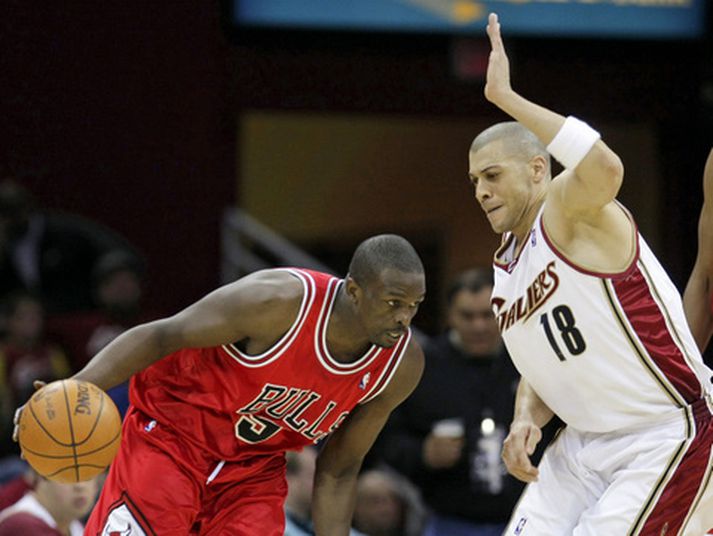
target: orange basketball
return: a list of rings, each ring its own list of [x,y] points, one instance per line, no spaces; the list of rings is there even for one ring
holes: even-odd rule
[[[105,470],[113,459],[119,447],[121,436],[121,417],[114,403],[107,394],[92,383],[69,379],[49,383],[34,394],[23,408],[19,422],[18,439],[22,453],[31,467],[41,475],[53,481],[71,483],[88,480]]]

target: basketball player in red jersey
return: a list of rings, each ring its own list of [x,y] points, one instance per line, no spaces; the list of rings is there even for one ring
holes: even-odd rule
[[[683,295],[683,302],[686,316],[696,343],[701,351],[705,350],[713,333],[713,148],[709,154],[704,168],[703,183],[704,202],[699,219],[698,234],[698,250],[695,264]]]
[[[423,369],[423,353],[411,336],[409,326],[425,294],[424,268],[414,248],[397,235],[380,235],[364,241],[354,253],[346,279],[301,269],[274,269],[257,272],[218,289],[176,315],[130,329],[97,354],[75,377],[107,389],[131,377],[130,408],[124,421],[122,443],[84,534],[92,535],[123,534],[130,529],[132,535],[230,534],[240,536],[282,536],[284,523],[283,503],[286,492],[284,452],[316,443],[330,435],[318,458],[312,516],[317,536],[348,535],[353,506],[356,478],[363,459],[391,412],[416,387]]]

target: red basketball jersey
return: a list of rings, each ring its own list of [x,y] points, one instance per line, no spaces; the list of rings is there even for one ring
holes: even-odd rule
[[[298,316],[286,334],[267,351],[259,355],[247,355],[231,343],[212,348],[184,349],[166,357],[134,376],[131,382],[130,399],[134,406],[163,425],[170,427],[184,438],[199,445],[219,459],[231,461],[257,454],[299,449],[308,444],[315,443],[337,428],[354,407],[375,397],[384,389],[394,374],[411,337],[410,330],[391,348],[372,346],[363,356],[351,363],[340,363],[330,355],[326,342],[326,331],[337,293],[344,281],[327,274],[305,270],[284,269],[301,281],[304,291]]]

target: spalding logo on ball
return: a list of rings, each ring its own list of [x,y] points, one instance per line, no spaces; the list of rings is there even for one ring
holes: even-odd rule
[[[121,417],[114,403],[107,394],[92,383],[70,379],[49,383],[35,393],[24,407],[20,416],[18,438],[23,456],[34,470],[50,480],[66,483],[81,482],[92,478],[105,470],[114,458],[119,447],[121,436]]]

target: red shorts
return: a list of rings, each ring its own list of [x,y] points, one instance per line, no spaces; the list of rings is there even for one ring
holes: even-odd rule
[[[283,503],[287,490],[284,454],[255,457],[242,461],[222,463],[198,447],[178,437],[171,431],[132,407],[125,418],[121,448],[111,467],[100,497],[86,525],[85,535],[115,534],[148,535],[208,535],[229,534],[239,536],[282,536],[284,529]]]

